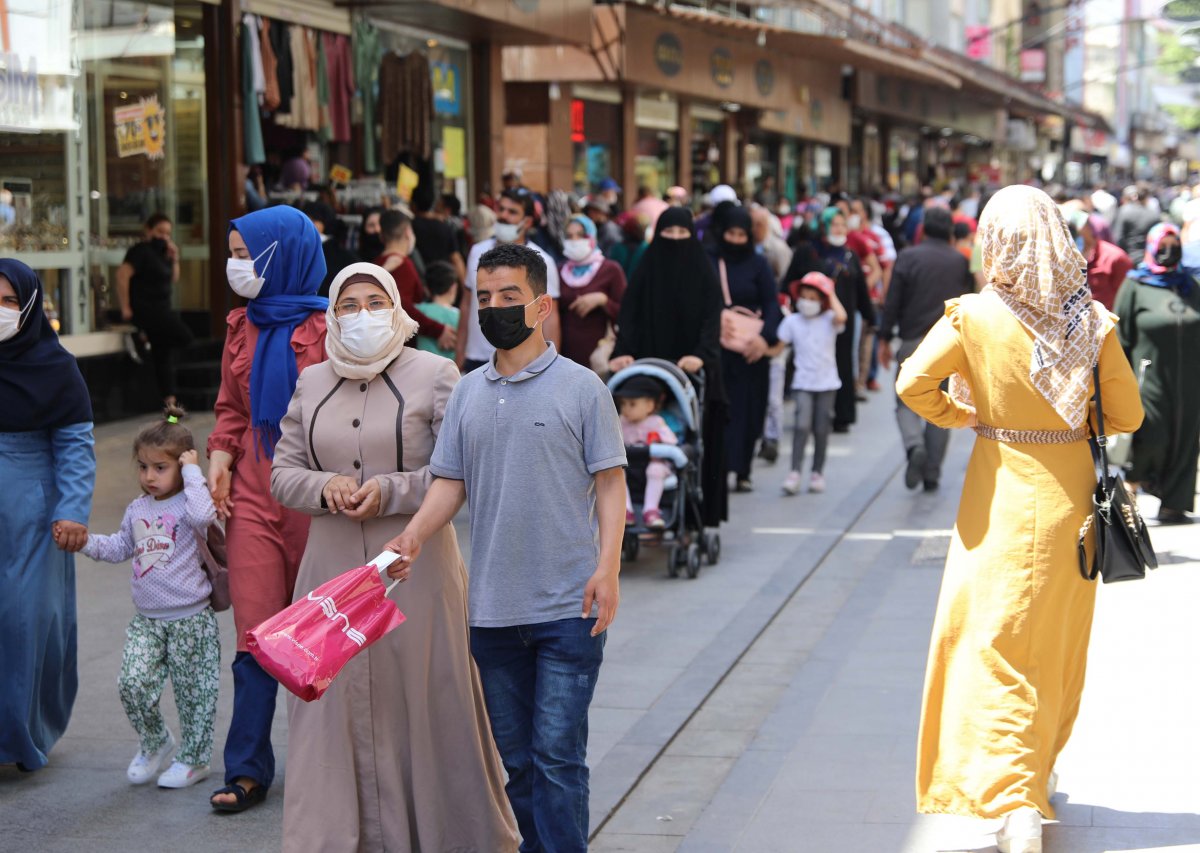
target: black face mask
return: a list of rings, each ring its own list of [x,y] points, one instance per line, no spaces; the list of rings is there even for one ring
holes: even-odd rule
[[[526,305],[497,308],[485,308],[479,310],[479,323],[483,335],[488,342],[498,350],[511,350],[525,342],[532,334],[534,329],[526,325],[525,318]]]
[[[1178,265],[1182,257],[1182,248],[1177,242],[1169,245],[1160,245],[1155,255],[1155,260],[1158,265],[1163,267],[1172,268]]]
[[[754,251],[754,245],[749,239],[745,243],[737,244],[723,240],[721,242],[721,255],[726,258],[732,261],[740,261],[750,256]]]
[[[372,261],[383,253],[384,245],[380,235],[378,234],[363,234],[360,239],[359,244],[359,253],[360,257],[367,261]]]

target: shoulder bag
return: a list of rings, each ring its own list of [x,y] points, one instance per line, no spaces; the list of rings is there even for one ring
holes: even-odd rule
[[[733,306],[728,283],[726,267],[724,259],[720,259],[718,264],[725,307],[721,312],[720,345],[727,350],[741,354],[747,351],[752,340],[761,335],[764,324],[761,314],[741,306]]]
[[[195,531],[197,544],[202,565],[211,585],[210,605],[215,612],[227,610],[231,605],[228,575],[226,542],[224,529],[219,522],[213,522],[206,531]]]
[[[1093,512],[1089,514],[1081,529],[1078,549],[1080,572],[1085,579],[1091,581],[1099,574],[1105,583],[1145,578],[1146,568],[1157,568],[1157,561],[1146,526],[1140,514],[1135,500],[1128,492],[1122,477],[1110,473],[1107,445],[1109,441],[1105,428],[1098,363],[1093,369],[1098,434],[1093,439],[1094,452],[1098,458],[1098,483],[1093,498]],[[1087,564],[1086,543],[1089,530],[1095,533],[1095,552],[1091,566]]]

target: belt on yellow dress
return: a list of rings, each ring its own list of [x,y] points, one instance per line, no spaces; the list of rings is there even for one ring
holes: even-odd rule
[[[1071,430],[1018,430],[995,427],[981,423],[974,426],[974,431],[982,437],[999,442],[1018,444],[1064,445],[1086,440],[1089,435],[1088,427],[1084,426]]]

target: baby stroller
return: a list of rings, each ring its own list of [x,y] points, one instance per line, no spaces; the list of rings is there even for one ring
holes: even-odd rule
[[[614,393],[633,377],[650,377],[660,385],[665,395],[665,401],[659,413],[677,437],[679,445],[659,444],[626,447],[629,464],[627,478],[635,514],[635,524],[626,526],[622,547],[622,560],[635,562],[642,543],[667,546],[667,573],[674,579],[683,569],[691,579],[698,576],[703,558],[712,566],[719,561],[721,545],[719,533],[704,531],[702,508],[703,497],[700,474],[704,451],[701,433],[701,413],[704,401],[704,375],[689,375],[667,360],[648,358],[639,360],[609,378],[608,387]],[[666,481],[660,506],[664,527],[648,528],[642,520],[642,497],[645,490],[646,468],[652,460],[667,461],[675,468]]]

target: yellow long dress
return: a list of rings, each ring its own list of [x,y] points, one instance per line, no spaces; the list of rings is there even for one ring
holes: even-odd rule
[[[1051,818],[1055,815],[1046,795],[1049,775],[1072,730],[1082,693],[1096,586],[1080,577],[1077,553],[1078,534],[1090,506],[1097,479],[1086,441],[1063,445],[1002,443],[978,437],[971,457],[944,575],[931,639],[918,748],[917,797],[918,811],[995,818],[1026,805]],[[902,367],[896,391],[912,410],[940,427],[965,427],[971,411],[939,389],[942,381],[957,372],[970,384],[979,424],[1018,430],[1063,430],[1068,426],[1030,382],[1033,337],[996,295],[985,293],[947,302],[946,314]],[[1107,431],[1131,432],[1141,424],[1142,409],[1135,377],[1115,336],[1113,317],[1107,326],[1099,361]]]

